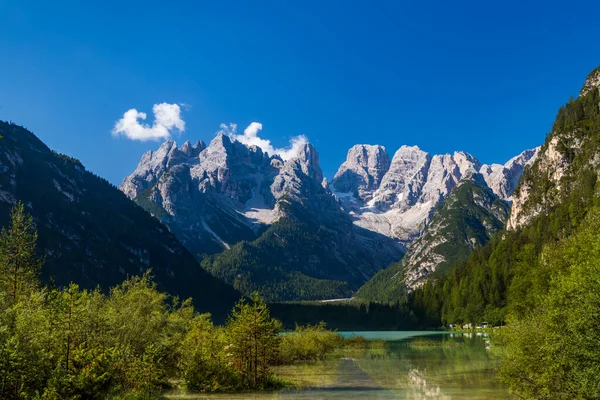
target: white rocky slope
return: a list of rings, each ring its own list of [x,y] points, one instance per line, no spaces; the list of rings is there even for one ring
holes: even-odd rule
[[[522,153],[511,159],[503,165],[499,164],[484,165],[480,168],[480,172],[484,178],[487,184],[498,197],[508,201],[512,201],[512,195],[526,166],[533,164],[539,151],[539,147],[522,152]]]
[[[569,180],[570,160],[588,146],[593,149],[596,145],[591,135],[583,133],[586,131],[572,130],[568,132],[557,132],[552,130],[545,145],[541,147],[537,160],[531,166],[529,177],[525,178],[514,195],[509,219],[507,225],[507,229],[514,230],[526,224],[544,209],[550,207],[560,199],[557,198],[564,194],[563,180],[566,179],[568,183],[576,182],[578,177],[574,176]],[[579,98],[587,95],[593,90],[600,90],[600,66],[588,75],[580,92]],[[534,187],[535,181],[533,176],[544,176],[547,180],[547,187],[552,187],[553,191],[545,193],[538,199],[531,199],[531,191],[541,192],[540,188]],[[596,168],[600,163],[600,155],[596,154],[592,159],[587,161]]]
[[[269,187],[283,165],[282,160],[276,156],[271,157],[256,146],[248,147],[238,142],[230,140],[228,136],[219,133],[211,142],[207,148],[201,141],[192,147],[188,141],[179,149],[174,141],[168,140],[155,152],[150,151],[145,154],[134,172],[124,180],[120,187],[123,192],[166,224],[194,254],[218,252],[241,240],[252,240],[263,227],[277,219],[274,212],[275,200]]]
[[[481,165],[479,161],[468,153],[461,152],[432,156],[417,147],[402,146],[395,154],[390,163],[384,146],[357,145],[349,150],[347,158],[338,171],[330,186],[333,193],[341,201],[345,208],[355,219],[356,224],[367,229],[395,238],[408,245],[422,234],[432,216],[434,209],[450,192],[462,178],[469,169],[479,171],[492,191],[502,199],[509,200],[526,165],[534,160],[538,149],[527,150],[504,164]]]

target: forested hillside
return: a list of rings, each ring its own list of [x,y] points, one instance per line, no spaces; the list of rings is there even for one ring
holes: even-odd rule
[[[302,222],[296,219],[285,218],[275,222],[258,240],[251,242],[241,242],[220,254],[206,258],[201,265],[216,276],[231,284],[243,293],[250,293],[256,289],[269,301],[306,300],[341,298],[350,297],[354,289],[368,278],[359,276],[354,278],[354,287],[349,281],[349,273],[343,260],[351,260],[356,250],[337,245],[342,234],[309,222]]]
[[[51,280],[58,286],[68,286],[72,281],[84,288],[94,289],[98,286],[106,290],[127,278],[151,269],[159,288],[182,298],[192,297],[199,310],[215,312],[221,320],[241,295],[202,269],[194,258],[163,225],[108,182],[87,171],[78,160],[53,152],[30,131],[12,123],[0,122],[0,226],[6,226],[10,209],[19,201],[23,202],[26,212],[32,215],[39,235],[39,250],[46,257],[41,277],[47,282]]]
[[[483,248],[477,249],[467,261],[460,263],[446,274],[426,284],[411,295],[411,302],[420,318],[446,323],[487,321],[495,324],[504,323],[507,313],[517,317],[523,316],[535,309],[548,291],[551,283],[557,272],[545,266],[543,249],[569,237],[585,218],[591,208],[598,203],[598,174],[600,151],[600,95],[596,89],[583,91],[579,98],[572,100],[560,109],[553,127],[534,164],[527,168],[515,192],[515,200],[511,213],[512,229],[501,233]],[[596,74],[597,70],[591,74],[586,83]]]

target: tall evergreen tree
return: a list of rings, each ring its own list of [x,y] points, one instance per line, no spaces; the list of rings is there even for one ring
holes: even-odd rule
[[[37,279],[43,264],[43,259],[36,254],[37,231],[35,229],[32,217],[24,212],[24,204],[20,202],[13,207],[11,214],[11,221],[8,229],[3,228],[0,234],[0,292],[7,296],[8,305],[16,304],[20,296],[30,292],[37,287]]]
[[[249,388],[266,388],[271,381],[270,366],[276,357],[279,344],[278,334],[281,329],[281,322],[271,317],[269,310],[264,301],[255,291],[251,296],[250,303],[242,300],[237,304],[227,325],[232,343],[231,349],[234,356],[234,364],[241,374]]]

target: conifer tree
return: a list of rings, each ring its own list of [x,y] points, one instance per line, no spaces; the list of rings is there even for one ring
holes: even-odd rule
[[[268,307],[258,293],[254,292],[251,296],[250,303],[242,300],[237,304],[228,323],[227,328],[232,342],[231,347],[234,358],[234,365],[241,373],[244,380],[249,388],[266,388],[270,382],[270,366],[276,358],[279,344],[278,334],[281,329],[281,322],[271,317]]]
[[[29,293],[37,287],[38,283],[37,279],[44,261],[36,253],[37,233],[34,226],[32,217],[25,213],[23,203],[19,202],[12,208],[10,225],[7,229],[3,228],[0,234],[0,292],[6,296],[9,306],[17,303],[20,296]]]

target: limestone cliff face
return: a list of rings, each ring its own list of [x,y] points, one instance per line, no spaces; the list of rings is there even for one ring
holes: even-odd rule
[[[509,201],[525,166],[533,162],[537,153],[537,149],[528,150],[511,159],[505,164],[482,165],[474,156],[464,152],[457,152],[453,154],[431,155],[415,146],[402,146],[390,161],[383,146],[355,145],[348,153],[347,159],[340,167],[331,184],[331,189],[335,196],[339,198],[347,212],[353,216],[357,225],[399,240],[408,246],[422,234],[433,215],[435,207],[449,194],[469,170],[479,171],[488,187],[500,198]]]
[[[539,150],[539,146],[537,148],[525,151],[511,159],[503,165],[499,164],[483,165],[479,171],[485,179],[486,183],[497,196],[508,201],[512,201],[512,195],[526,166],[533,164]]]
[[[600,89],[600,67],[598,67],[589,74],[580,92],[580,97],[583,97],[591,91]]]
[[[560,190],[561,180],[565,174],[568,164],[567,160],[563,154],[558,150],[559,138],[555,136],[549,140],[546,146],[540,151],[538,163],[531,162],[528,166],[539,173],[546,175],[559,191]],[[525,224],[542,210],[543,204],[530,204],[529,195],[534,188],[535,183],[528,175],[522,182],[513,196],[510,216],[507,225],[507,229],[515,229]]]
[[[516,229],[528,223],[532,218],[559,203],[563,197],[569,194],[569,190],[580,181],[587,171],[598,172],[598,167],[600,163],[600,150],[596,142],[595,126],[600,118],[600,66],[589,74],[580,92],[579,98],[561,109],[553,127],[545,143],[540,149],[535,161],[527,165],[525,173],[518,186],[514,195],[510,216],[507,226],[508,229]]]
[[[351,193],[363,201],[367,202],[371,200],[374,192],[378,189],[383,178],[390,168],[390,158],[383,146],[359,145],[354,145],[348,152],[347,159],[340,167],[333,180],[333,185],[336,191],[343,193]]]

